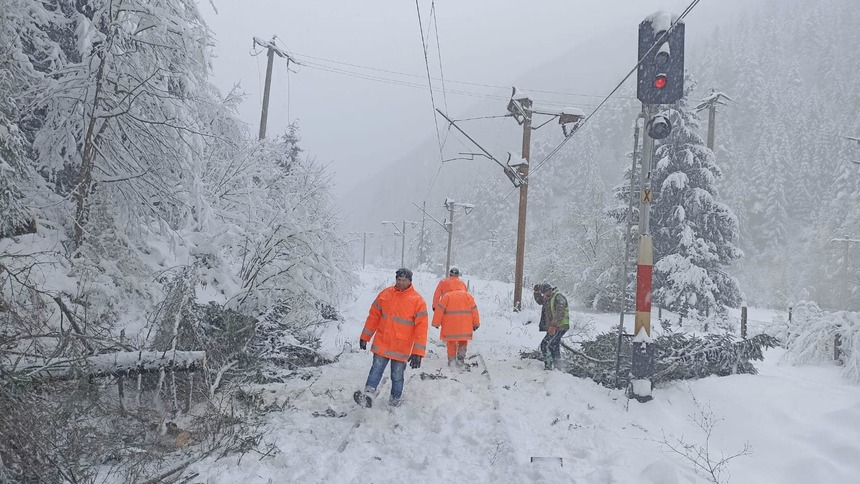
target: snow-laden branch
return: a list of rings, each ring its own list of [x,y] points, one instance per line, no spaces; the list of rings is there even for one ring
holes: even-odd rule
[[[43,360],[33,359],[13,366],[0,363],[0,373],[12,372],[22,374],[35,380],[56,381],[72,380],[85,377],[90,378],[115,376],[126,376],[158,372],[162,370],[174,372],[193,371],[204,366],[206,355],[205,351],[179,351],[169,354],[159,351],[133,351],[109,353],[78,358],[50,359]]]

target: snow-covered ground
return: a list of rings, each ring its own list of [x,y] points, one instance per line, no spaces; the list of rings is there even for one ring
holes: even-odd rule
[[[658,484],[714,482],[712,473],[696,466],[709,459],[719,482],[772,484],[860,483],[860,387],[841,381],[836,366],[796,367],[780,364],[782,350],[768,350],[764,362],[755,362],[760,374],[708,378],[654,388],[654,400],[644,404],[626,399],[625,394],[558,371],[546,372],[539,361],[519,359],[520,350],[535,350],[542,336],[535,324],[524,324],[540,315],[532,300],[521,313],[512,312],[512,285],[478,280],[463,275],[480,308],[482,325],[469,349],[470,372],[447,369],[444,345],[438,345],[438,330],[430,328],[431,344],[420,369],[407,368],[403,407],[387,407],[388,384],[372,409],[358,408],[351,394],[363,386],[372,358],[370,352],[358,350],[357,341],[369,306],[379,290],[394,283],[394,270],[369,268],[361,272],[362,287],[357,288],[354,302],[343,310],[344,321],[324,334],[325,350],[340,357],[334,364],[302,370],[300,377],[264,387],[263,398],[285,409],[268,414],[262,447],[271,446],[272,453],[213,458],[197,463],[187,471],[200,473],[193,482],[219,483],[342,482],[501,482],[653,483]],[[618,324],[618,314],[581,313],[573,317],[591,320],[594,331],[605,331]],[[428,303],[439,279],[427,273],[415,273],[414,284]],[[770,315],[759,311],[749,318],[765,322]],[[706,454],[697,458],[691,452],[707,444]],[[719,464],[721,460],[740,453],[748,447],[748,453]]]

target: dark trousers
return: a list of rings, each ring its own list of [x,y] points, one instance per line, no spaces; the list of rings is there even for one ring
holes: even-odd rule
[[[568,329],[559,329],[553,334],[547,333],[540,344],[540,350],[544,360],[546,369],[550,369],[553,367],[553,363],[559,360],[560,356],[560,349],[561,339]]]

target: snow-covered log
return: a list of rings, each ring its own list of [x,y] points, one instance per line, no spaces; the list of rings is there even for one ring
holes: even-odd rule
[[[0,370],[23,374],[35,380],[53,381],[83,378],[130,376],[139,374],[156,373],[162,370],[176,372],[192,371],[204,367],[206,351],[180,351],[172,352],[150,351],[108,353],[72,359],[61,359],[37,361],[31,361],[24,364],[19,363],[13,367],[0,364]]]

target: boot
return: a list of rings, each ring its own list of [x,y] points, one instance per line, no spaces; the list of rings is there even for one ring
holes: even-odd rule
[[[466,367],[465,366],[465,355],[457,355],[456,360],[457,367],[462,368]]]
[[[376,396],[377,390],[374,388],[367,386],[363,392],[359,390],[354,393],[353,397],[355,402],[361,406],[368,408],[372,407],[373,398]]]
[[[456,365],[456,358],[454,357],[448,357],[448,367],[450,368],[454,368]]]

